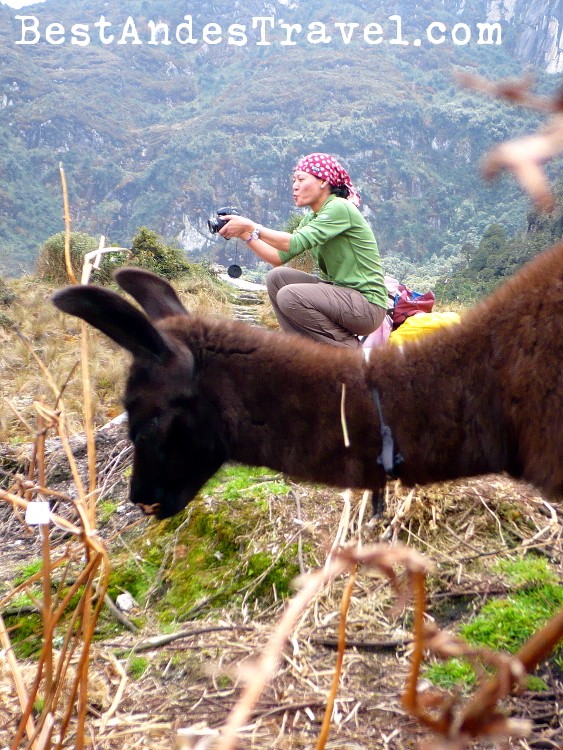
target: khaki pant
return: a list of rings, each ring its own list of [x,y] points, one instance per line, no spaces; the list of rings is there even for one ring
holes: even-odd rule
[[[284,331],[297,333],[327,344],[356,348],[360,346],[358,336],[366,336],[378,328],[384,320],[386,309],[368,302],[362,294],[355,290],[325,282],[310,274],[285,266],[272,268],[268,275],[266,281],[267,290],[280,326]]]

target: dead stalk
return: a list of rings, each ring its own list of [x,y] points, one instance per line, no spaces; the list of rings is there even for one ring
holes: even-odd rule
[[[91,385],[89,367],[88,334],[87,324],[83,320],[81,323],[81,358],[83,386],[84,408],[84,419],[87,441],[88,463],[89,482],[88,513],[91,527],[94,528],[96,523],[95,514],[96,484],[97,480],[96,475],[96,456],[94,436],[94,425],[91,392]]]
[[[415,603],[415,608],[413,632],[413,647],[410,670],[405,692],[402,697],[402,702],[405,708],[411,712],[416,711],[417,699],[417,688],[424,652],[424,621],[426,610],[426,594],[425,575],[420,571],[415,571],[412,575]]]
[[[357,566],[354,566],[351,571],[349,580],[344,591],[341,604],[341,615],[339,625],[338,648],[337,656],[330,694],[329,695],[320,734],[317,743],[316,750],[324,750],[328,739],[334,706],[341,675],[344,656],[346,645],[346,625],[352,594],[356,579]]]
[[[61,180],[63,199],[65,230],[65,261],[67,273],[70,281],[76,284],[77,280],[74,273],[71,259],[70,236],[70,225],[71,221],[68,196],[66,177],[62,163],[59,166]]]
[[[43,595],[42,612],[44,633],[49,631],[52,606],[51,590],[52,592],[50,539],[49,524],[43,524],[39,527],[42,540],[42,583]],[[45,465],[44,456],[46,432],[45,420],[42,415],[38,414],[37,421],[36,454],[38,458],[37,477],[40,485],[45,487]],[[46,641],[44,647],[46,651],[45,668],[45,694],[49,695],[52,689],[53,667],[53,653],[52,642]]]
[[[81,346],[82,379],[84,398],[84,417],[88,451],[88,493],[84,487],[66,434],[61,397],[62,393],[28,341],[19,334],[44,374],[54,396],[54,407],[50,407],[42,400],[35,402],[37,428],[28,481],[22,484],[21,494],[0,490],[0,499],[26,511],[37,500],[57,496],[71,503],[77,517],[76,523],[49,511],[49,521],[40,521],[40,532],[42,539],[42,570],[2,599],[7,602],[17,591],[28,589],[41,578],[43,596],[41,604],[43,627],[43,647],[39,655],[34,678],[30,688],[26,688],[5,627],[0,617],[0,642],[7,656],[22,709],[22,714],[10,748],[18,750],[25,733],[30,750],[52,750],[54,736],[57,748],[62,748],[72,724],[75,748],[82,750],[90,740],[85,734],[88,703],[88,681],[91,643],[108,585],[109,563],[105,548],[96,533],[95,501],[97,494],[96,487],[95,452],[87,330],[83,327]],[[46,435],[52,429],[59,437],[69,463],[78,498],[72,500],[46,488],[45,453]],[[82,547],[82,555],[73,554],[70,542],[65,554],[54,561],[49,522],[73,535]],[[70,218],[65,175],[61,165],[66,236],[65,241],[65,261],[70,281],[77,284],[72,267],[70,249]],[[63,578],[53,596],[52,570],[65,565]],[[64,622],[64,637],[55,659],[53,639],[58,628],[63,625],[63,618],[67,618]],[[44,707],[35,723],[32,717],[32,711],[41,689]],[[85,563],[77,575],[68,576],[69,565],[83,556]],[[67,611],[72,599],[79,594],[79,601],[71,613]]]

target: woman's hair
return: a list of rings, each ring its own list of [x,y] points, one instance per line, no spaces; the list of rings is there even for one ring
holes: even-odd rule
[[[345,185],[336,186],[330,185],[330,193],[335,195],[339,197],[347,199],[350,194],[349,188]]]

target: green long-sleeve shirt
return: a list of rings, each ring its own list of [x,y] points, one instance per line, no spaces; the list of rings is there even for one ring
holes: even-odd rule
[[[365,296],[368,301],[384,308],[388,306],[387,292],[384,281],[384,275],[378,247],[373,232],[360,212],[352,202],[330,194],[318,213],[310,212],[306,214],[292,235],[288,251],[278,251],[281,262],[286,263],[307,249],[311,249],[320,269],[333,284],[355,289]]]

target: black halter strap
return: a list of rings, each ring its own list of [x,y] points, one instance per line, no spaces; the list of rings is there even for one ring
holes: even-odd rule
[[[387,476],[393,479],[397,479],[399,475],[398,468],[404,459],[400,453],[395,450],[392,432],[390,427],[385,423],[382,410],[381,401],[377,388],[373,387],[372,392],[373,399],[378,412],[380,423],[380,428],[382,440],[382,450],[380,455],[377,459],[377,463],[382,466]]]

